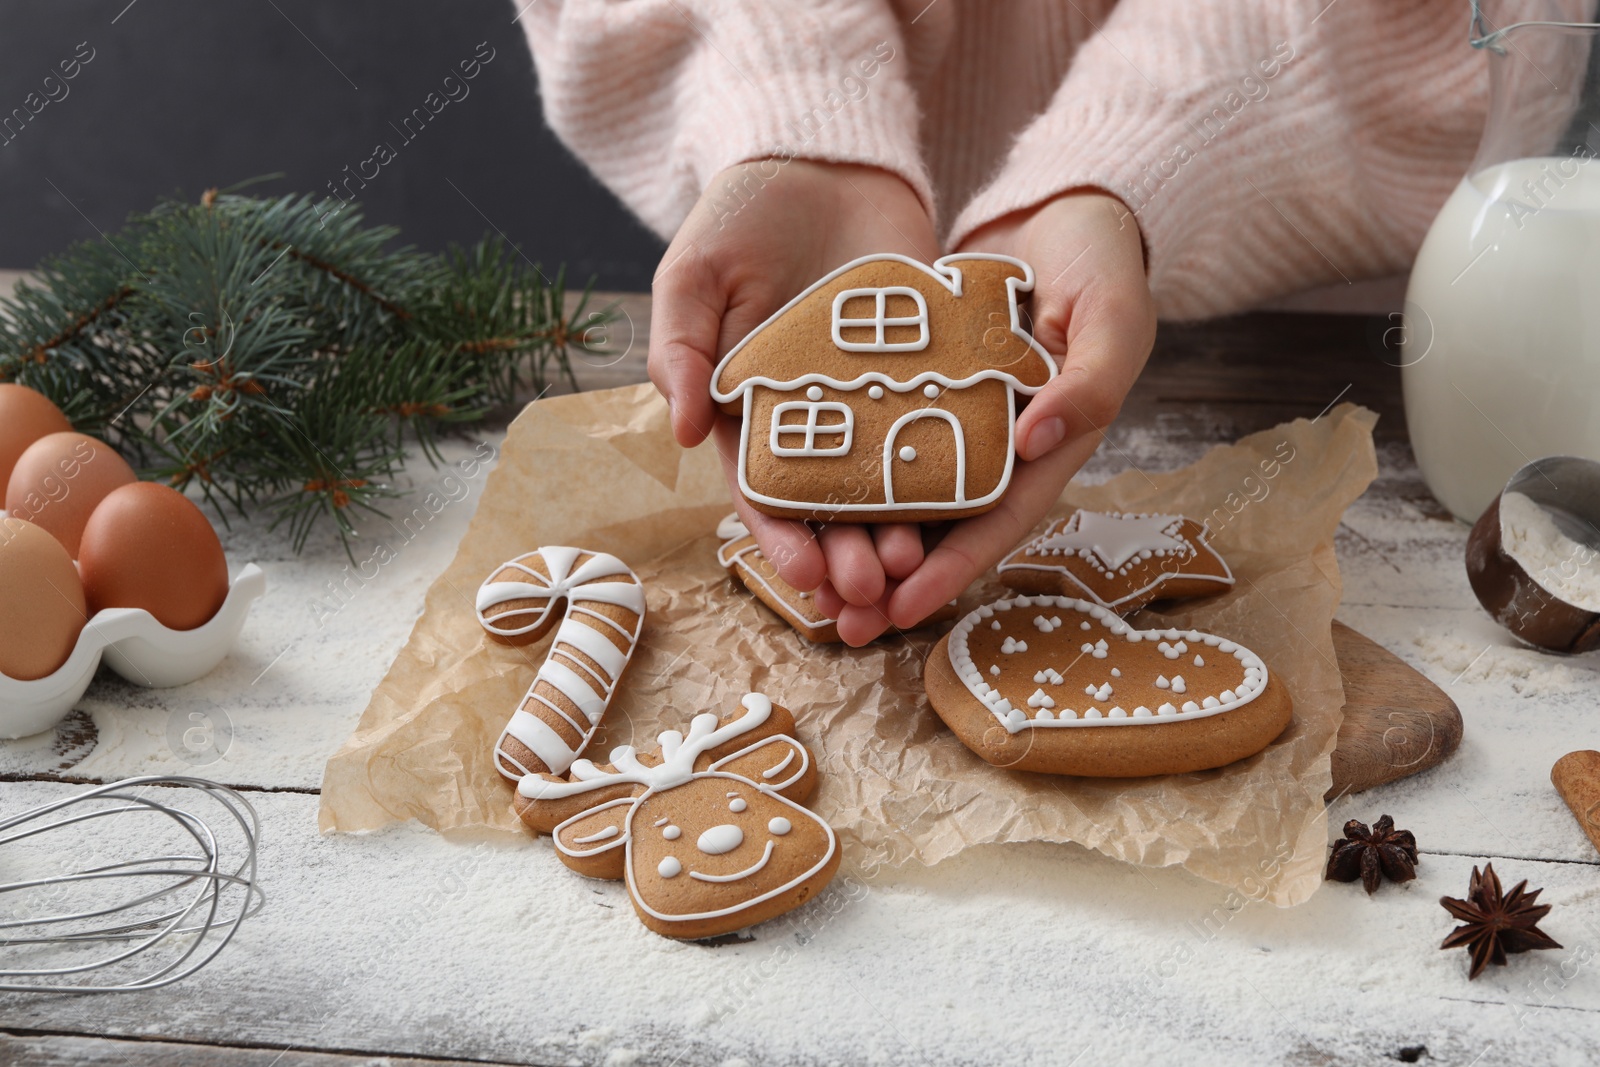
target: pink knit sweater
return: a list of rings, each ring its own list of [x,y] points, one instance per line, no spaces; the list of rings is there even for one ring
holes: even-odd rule
[[[652,228],[669,237],[720,169],[772,155],[875,165],[901,175],[927,203],[952,248],[980,225],[1069,189],[1093,185],[1118,195],[1135,212],[1150,251],[1150,281],[1163,316],[1216,315],[1315,286],[1406,270],[1433,216],[1469,164],[1487,111],[1485,60],[1468,46],[1466,0],[832,0],[538,0],[522,17],[539,73],[548,121],[563,140]]]

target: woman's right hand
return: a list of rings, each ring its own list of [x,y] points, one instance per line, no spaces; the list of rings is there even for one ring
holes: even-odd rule
[[[914,525],[827,525],[814,535],[804,522],[772,518],[748,506],[737,487],[739,421],[716,410],[710,395],[711,372],[722,355],[801,291],[831,270],[864,255],[894,251],[931,264],[940,252],[928,212],[909,185],[892,173],[864,166],[770,159],[731,168],[714,178],[671,243],[654,277],[649,356],[649,376],[669,403],[674,436],[683,447],[694,447],[710,436],[718,450],[738,513],[785,580],[800,590],[828,589],[845,603],[870,610],[881,603],[890,584],[913,573],[924,560],[920,530]]]

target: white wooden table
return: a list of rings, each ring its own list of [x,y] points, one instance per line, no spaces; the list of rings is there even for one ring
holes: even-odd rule
[[[179,985],[148,994],[90,997],[0,996],[0,1063],[353,1065],[382,1063],[655,1064],[1284,1063],[1592,1064],[1600,1055],[1600,859],[1548,783],[1549,766],[1568,749],[1600,746],[1600,654],[1561,661],[1516,648],[1477,608],[1461,569],[1466,530],[1432,506],[1394,424],[1395,376],[1363,351],[1361,320],[1260,315],[1207,328],[1170,331],[1124,418],[1084,476],[1100,479],[1131,464],[1162,470],[1191,461],[1208,445],[1295,415],[1314,415],[1348,381],[1347,397],[1386,411],[1379,482],[1349,512],[1337,541],[1346,589],[1340,617],[1416,666],[1460,703],[1467,733],[1459,754],[1435,771],[1335,803],[1330,825],[1390,813],[1420,840],[1418,879],[1368,896],[1356,885],[1327,884],[1308,904],[1286,912],[1255,903],[1229,912],[1223,891],[1176,871],[1132,868],[1075,847],[978,847],[934,869],[846,869],[832,898],[719,947],[667,942],[635,922],[620,884],[585,882],[551,859],[547,841],[513,848],[448,841],[414,826],[362,837],[318,835],[315,810],[323,763],[347,735],[420,610],[424,589],[449,559],[481,492],[447,507],[370,580],[351,579],[338,543],[324,536],[297,559],[264,522],[237,524],[225,537],[232,564],[261,563],[270,585],[229,661],[202,683],[150,693],[103,675],[54,733],[0,745],[0,809],[8,812],[125,775],[191,771],[244,788],[264,820],[260,875],[269,903],[212,965]],[[1452,924],[1437,898],[1464,895],[1471,867],[1487,859],[1508,884],[1527,877],[1556,908],[1544,926],[1566,948],[1522,955],[1469,984],[1464,953],[1436,950]],[[194,769],[173,758],[167,729],[194,712],[230,736],[222,758]],[[590,385],[638,379],[642,342],[623,364],[587,373]],[[410,469],[417,485],[437,476],[420,462]]]

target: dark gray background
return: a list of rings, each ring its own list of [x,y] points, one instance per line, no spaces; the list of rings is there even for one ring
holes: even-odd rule
[[[47,0],[0,0],[0,115],[8,115],[85,41],[96,51],[61,100],[47,104],[0,153],[0,268],[25,269],[74,240],[94,238],[166,195],[198,196],[204,189],[279,171],[286,175],[259,191],[327,193],[326,183],[367,157],[380,139],[395,145],[399,153],[360,194],[367,219],[401,226],[402,240],[429,249],[473,241],[496,227],[535,261],[566,264],[579,283],[593,273],[605,289],[645,289],[663,247],[561,146],[543,122],[529,52],[510,0],[148,0],[64,3]],[[485,40],[496,52],[463,99],[447,106],[407,145],[391,129]]]

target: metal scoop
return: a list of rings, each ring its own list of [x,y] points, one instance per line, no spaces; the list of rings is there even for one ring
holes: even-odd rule
[[[1520,467],[1475,524],[1469,536],[1466,558],[1468,578],[1482,606],[1519,639],[1552,652],[1579,653],[1600,647],[1600,463],[1579,457],[1549,456]]]

